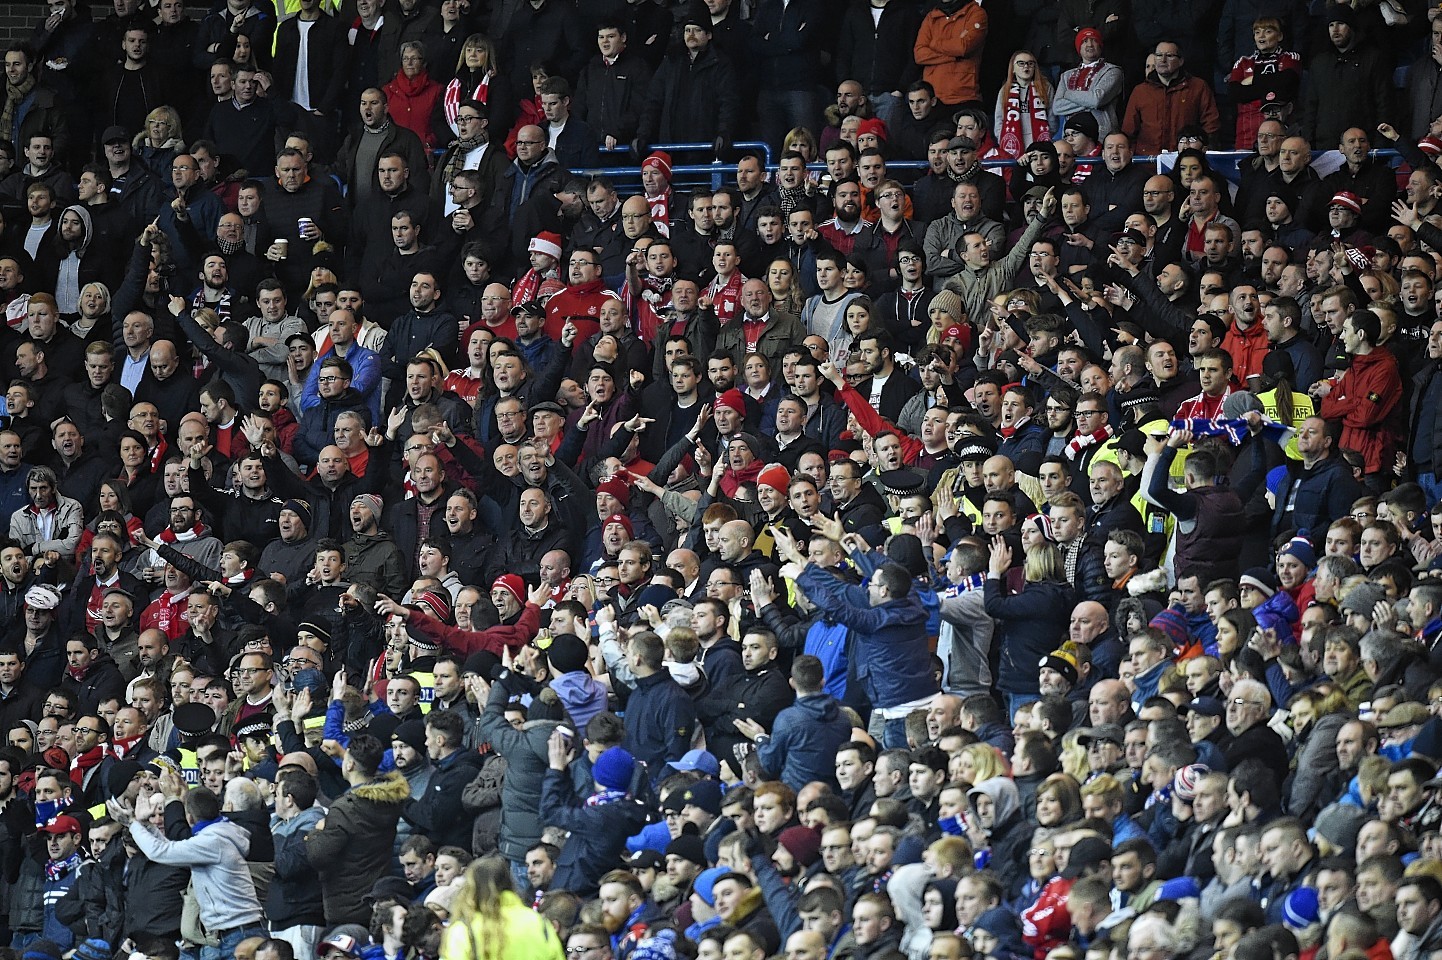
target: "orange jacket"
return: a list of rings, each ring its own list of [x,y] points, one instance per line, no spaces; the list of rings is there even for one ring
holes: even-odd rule
[[[914,47],[915,62],[923,67],[923,79],[932,84],[939,100],[949,106],[980,99],[978,72],[988,27],[988,15],[978,3],[968,2],[948,17],[938,9],[932,9],[923,20]]]

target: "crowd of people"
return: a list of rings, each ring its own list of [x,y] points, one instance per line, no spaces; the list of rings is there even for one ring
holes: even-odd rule
[[[0,111],[0,361],[0,735],[0,958],[114,960],[1438,960],[1442,929],[1442,8],[1411,0],[1334,4],[1252,0],[280,0],[227,0],[191,13],[181,0],[52,0],[29,41],[5,49]],[[724,185],[686,176],[687,163],[716,157]]]

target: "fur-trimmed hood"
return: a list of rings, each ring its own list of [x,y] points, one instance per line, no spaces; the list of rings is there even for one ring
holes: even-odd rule
[[[410,785],[400,773],[392,772],[352,788],[351,792],[358,798],[386,804],[401,804],[410,798]]]

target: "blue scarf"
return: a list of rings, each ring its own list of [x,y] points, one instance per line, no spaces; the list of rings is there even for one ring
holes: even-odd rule
[[[67,859],[60,861],[48,861],[45,865],[45,874],[48,881],[56,882],[62,879],[79,866],[81,858],[78,850]]]
[[[627,796],[627,792],[623,790],[602,789],[586,799],[585,806],[590,807],[596,807],[621,801]]]
[[[35,817],[37,829],[48,825],[61,815],[71,805],[69,800],[63,799],[61,800],[43,801],[35,803]]]

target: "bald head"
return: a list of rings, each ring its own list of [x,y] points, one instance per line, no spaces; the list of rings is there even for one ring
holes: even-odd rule
[[[1099,681],[1093,685],[1088,698],[1089,721],[1093,726],[1119,723],[1126,715],[1128,710],[1130,694],[1125,684],[1119,680],[1108,679]]]
[[[504,284],[497,282],[488,283],[483,292],[483,296],[488,297],[496,296],[503,297],[509,300],[509,290]]]
[[[719,551],[722,561],[729,563],[739,561],[749,554],[754,533],[750,524],[743,520],[734,520],[723,524],[718,533]]]

